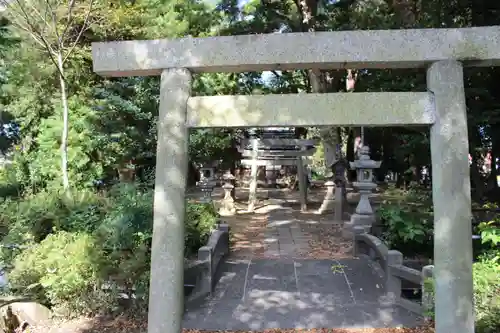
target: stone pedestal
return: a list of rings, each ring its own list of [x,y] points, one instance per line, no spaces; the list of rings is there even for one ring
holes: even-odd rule
[[[326,187],[326,192],[325,197],[320,208],[319,209],[316,213],[317,214],[324,214],[333,212],[335,209],[335,185],[334,181],[330,180],[326,182],[325,182],[324,186]]]
[[[211,180],[203,180],[199,182],[198,182],[197,186],[202,190],[203,196],[201,200],[202,201],[206,203],[211,203],[212,201],[212,194],[216,184],[215,181]]]

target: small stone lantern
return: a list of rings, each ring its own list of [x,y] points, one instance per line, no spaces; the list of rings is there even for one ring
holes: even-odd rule
[[[353,187],[360,192],[360,199],[354,214],[351,217],[349,224],[351,227],[360,226],[364,227],[367,232],[368,232],[375,221],[375,216],[368,197],[377,186],[373,181],[373,169],[379,168],[381,164],[381,161],[372,161],[369,155],[370,151],[368,146],[362,146],[359,151],[359,159],[349,163],[351,168],[357,170],[357,181],[353,183]]]
[[[221,207],[218,213],[222,216],[228,216],[236,214],[236,208],[234,203],[234,199],[232,196],[232,192],[234,188],[233,182],[235,178],[229,171],[223,176],[224,184],[222,187],[224,191],[224,196]]]
[[[201,190],[203,194],[203,198],[202,201],[208,203],[212,202],[212,193],[215,187],[216,183],[213,178],[214,174],[213,168],[201,168],[200,171],[200,180],[197,184],[197,185]]]

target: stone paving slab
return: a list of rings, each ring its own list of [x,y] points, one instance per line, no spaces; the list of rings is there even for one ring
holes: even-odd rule
[[[223,271],[213,296],[208,298],[204,305],[194,308],[187,309],[184,321],[184,328],[211,330],[259,330],[269,328],[291,329],[296,328],[356,328],[395,327],[399,326],[412,327],[417,325],[419,318],[391,304],[386,304],[379,299],[383,292],[383,286],[375,287],[382,281],[373,272],[366,259],[319,260],[265,259],[254,259],[228,262],[224,263]]]
[[[264,260],[253,260],[251,265],[248,267],[246,285],[246,292],[245,299],[253,299],[257,297],[265,297],[265,294],[269,292],[275,293],[280,292],[294,293],[298,292],[296,280],[294,262],[290,260]]]
[[[373,263],[365,258],[361,258],[357,259],[352,259],[348,261],[348,264],[344,265],[344,261],[339,260],[341,266],[343,266],[343,270],[349,282],[354,299],[355,298],[360,302],[377,303],[384,295],[384,279],[375,268]]]
[[[300,292],[300,299],[308,304],[321,307],[353,304],[355,302],[345,276],[342,271],[338,271],[334,269],[339,263],[333,260],[299,260],[295,261],[297,280]]]

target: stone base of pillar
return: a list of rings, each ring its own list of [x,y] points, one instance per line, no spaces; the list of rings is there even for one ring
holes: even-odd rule
[[[342,233],[343,237],[349,238],[353,236],[353,231],[355,227],[360,227],[364,228],[366,233],[370,233],[372,226],[375,221],[374,215],[361,215],[356,213],[351,216],[350,221],[344,223]]]
[[[337,222],[341,222],[343,221],[344,205],[344,189],[341,187],[336,187],[335,191],[334,212],[334,221]]]
[[[343,225],[342,230],[342,237],[348,239],[352,238],[355,234],[355,230],[356,228],[360,228],[364,229],[364,233],[370,233],[371,229],[371,225],[362,225],[354,224],[350,221],[346,221]]]
[[[225,217],[230,216],[234,216],[236,213],[236,208],[225,207],[224,204],[223,205],[219,210],[218,212],[220,216]]]
[[[335,183],[332,181],[327,181],[326,183],[325,181],[326,192],[325,197],[322,203],[320,208],[315,212],[315,214],[320,215],[329,213],[333,213],[335,210]]]

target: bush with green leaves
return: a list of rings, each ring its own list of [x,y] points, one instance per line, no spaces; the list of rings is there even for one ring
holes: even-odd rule
[[[8,269],[10,293],[31,295],[40,301],[55,307],[58,311],[66,316],[109,311],[117,308],[119,304],[116,295],[119,288],[127,290],[135,289],[135,310],[144,310],[147,306],[150,256],[153,224],[153,192],[135,184],[123,184],[114,187],[103,196],[90,192],[75,192],[70,199],[57,193],[42,192],[19,199],[3,201],[0,211],[0,221],[6,230],[3,236],[0,258]],[[201,246],[205,245],[218,220],[218,216],[213,205],[188,202],[186,211],[185,256],[194,255]],[[103,291],[103,285],[112,286],[111,290]],[[15,244],[17,248],[5,246]]]
[[[500,263],[498,259],[488,259],[486,258],[478,262],[474,263],[474,300],[476,315],[476,332],[481,333],[491,333],[500,332]]]
[[[14,259],[13,268],[9,273],[9,288],[15,294],[24,294],[33,295],[39,300],[50,305],[58,312],[65,315],[74,314],[93,314],[103,305],[99,300],[103,294],[100,286],[104,280],[103,269],[106,265],[106,257],[100,243],[92,235],[84,233],[70,233],[62,231],[47,236],[43,241],[23,251]]]
[[[218,214],[212,204],[208,203],[188,203],[186,212],[185,237],[185,255],[188,256],[195,254],[200,247],[206,244],[211,233],[214,229],[218,221]]]
[[[495,333],[500,332],[500,262],[496,259],[490,259],[485,257],[473,264],[474,301],[476,321],[476,333]],[[432,300],[434,297],[434,284],[432,279],[428,279],[425,283],[426,289],[430,292]],[[429,312],[424,315],[434,318],[434,308]]]
[[[396,249],[402,252],[406,255],[427,255],[432,258],[433,248],[433,221],[431,215],[421,211],[400,205],[392,204],[384,204],[377,210],[377,214],[382,224],[383,229],[382,238],[391,249]]]

